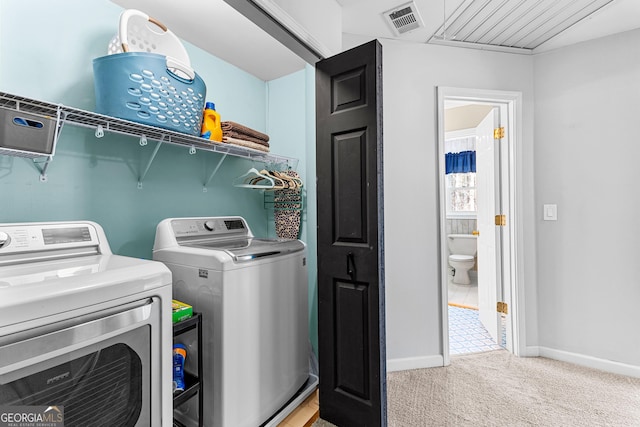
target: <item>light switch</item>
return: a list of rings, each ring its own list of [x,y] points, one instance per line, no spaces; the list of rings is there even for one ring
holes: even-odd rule
[[[557,205],[553,204],[545,204],[543,207],[543,219],[546,221],[556,221],[557,219]]]

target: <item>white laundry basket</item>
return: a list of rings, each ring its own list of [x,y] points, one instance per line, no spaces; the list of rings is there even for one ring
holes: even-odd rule
[[[111,40],[108,47],[108,55],[126,52],[143,52],[160,54],[168,57],[170,61],[174,61],[181,66],[172,70],[176,75],[193,81],[195,73],[191,65],[189,55],[178,37],[161,22],[136,9],[127,9],[120,14],[118,33]]]

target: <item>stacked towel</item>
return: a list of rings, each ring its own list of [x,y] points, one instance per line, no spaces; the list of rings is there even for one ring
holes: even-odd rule
[[[249,148],[256,150],[265,152],[269,152],[269,147],[247,140],[239,139],[223,136],[222,142],[232,144]]]
[[[223,132],[223,142],[230,143],[269,152],[269,136],[253,129],[231,121],[222,121],[221,125]]]

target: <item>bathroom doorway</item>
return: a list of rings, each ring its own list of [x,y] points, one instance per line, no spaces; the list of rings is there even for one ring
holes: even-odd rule
[[[517,354],[513,343],[517,342],[516,307],[512,302],[516,293],[514,240],[517,217],[515,207],[515,147],[517,128],[516,114],[519,110],[520,97],[518,93],[448,88],[438,88],[438,131],[440,167],[441,272],[443,308],[443,363],[448,366],[450,355],[468,352],[487,351],[504,348]],[[467,242],[475,243],[472,248]]]

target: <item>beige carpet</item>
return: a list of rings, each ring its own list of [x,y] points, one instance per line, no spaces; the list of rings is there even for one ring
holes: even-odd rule
[[[396,372],[388,375],[388,426],[393,427],[444,426],[564,426],[640,426],[640,380],[598,371],[544,358],[518,358],[503,350],[489,352],[452,356],[450,367]]]
[[[432,368],[390,373],[388,377],[388,427],[494,427],[518,427],[522,426],[561,427],[640,427],[640,379],[611,374],[545,358],[518,358],[503,350],[489,352],[452,356],[450,366],[443,368]],[[324,420],[314,422],[313,427],[335,427]]]
[[[312,427],[336,427],[335,425],[329,422],[322,419],[317,419],[312,425]]]

